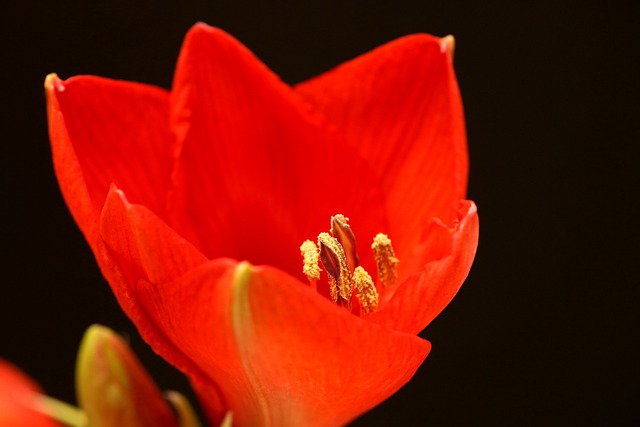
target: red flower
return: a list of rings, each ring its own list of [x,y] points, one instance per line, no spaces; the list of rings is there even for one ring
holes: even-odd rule
[[[0,360],[0,425],[4,427],[60,427],[60,425],[44,413],[44,407],[40,393],[41,391],[37,384],[18,369],[12,365],[4,361]]]
[[[336,425],[345,423],[387,398],[410,379],[430,350],[430,343],[415,336],[450,302],[468,273],[477,245],[478,223],[475,205],[466,200],[467,158],[463,114],[449,50],[452,40],[419,35],[402,38],[293,88],[284,84],[236,40],[220,30],[198,24],[189,32],[181,53],[171,93],[147,85],[81,76],[62,81],[52,74],[46,81],[50,134],[56,172],[67,204],[89,243],[118,300],[152,348],[189,376],[213,422],[219,421],[226,410],[232,410],[237,425]],[[366,315],[355,298],[339,305],[330,301],[326,276],[318,282],[318,291],[309,286],[302,272],[299,244],[328,229],[331,215],[344,213],[360,243],[361,266],[375,277],[376,262],[367,247],[378,231],[390,236],[399,262],[396,284],[383,289],[378,281],[379,302],[376,312]]]

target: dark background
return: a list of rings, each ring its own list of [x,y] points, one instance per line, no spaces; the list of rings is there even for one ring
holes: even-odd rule
[[[640,426],[640,370],[638,293],[638,155],[640,112],[640,5],[639,1],[477,2],[410,1],[238,2],[209,0],[189,3],[109,1],[12,2],[4,6],[0,17],[2,66],[2,168],[2,279],[0,293],[0,356],[15,362],[41,383],[49,394],[72,402],[74,356],[83,331],[94,321],[130,335],[132,345],[164,388],[187,390],[187,382],[150,351],[121,312],[61,198],[51,165],[42,85],[45,75],[55,71],[63,78],[85,73],[170,87],[174,65],[185,32],[197,20],[221,27],[239,38],[288,83],[299,82],[392,39],[410,33],[455,34],[457,41],[455,64],[465,104],[471,166],[469,196],[479,207],[482,228],[479,250],[471,275],[453,303],[421,335],[431,341],[434,349],[413,380],[387,401],[352,425],[509,426]]]

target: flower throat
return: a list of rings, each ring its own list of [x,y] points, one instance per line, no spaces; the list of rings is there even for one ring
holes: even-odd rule
[[[329,294],[333,302],[354,312],[353,299],[355,295],[360,314],[369,314],[375,312],[378,307],[379,298],[377,289],[370,275],[359,263],[359,259],[356,248],[356,238],[348,223],[348,218],[340,214],[331,217],[331,225],[330,232],[323,232],[318,235],[317,244],[310,240],[306,240],[299,248],[303,257],[303,272],[309,280],[312,287],[317,290],[317,282],[320,278],[320,263],[324,268],[328,276]],[[375,236],[371,246],[377,266],[379,283],[385,288],[389,287],[395,284],[397,277],[397,265],[399,261],[395,256],[390,240],[387,235],[380,233]]]

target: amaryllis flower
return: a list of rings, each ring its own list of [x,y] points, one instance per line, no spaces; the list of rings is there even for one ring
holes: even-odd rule
[[[222,31],[199,23],[189,32],[181,52],[171,92],[146,85],[88,76],[74,77],[64,81],[51,74],[45,82],[54,166],[66,201],[122,307],[155,351],[188,375],[213,425],[231,410],[235,426],[319,426],[344,424],[386,399],[410,379],[430,351],[430,343],[416,336],[453,298],[469,271],[477,246],[478,223],[475,205],[465,199],[468,163],[462,108],[452,64],[452,39],[417,34],[396,40],[314,79],[292,87],[283,83],[240,43]]]

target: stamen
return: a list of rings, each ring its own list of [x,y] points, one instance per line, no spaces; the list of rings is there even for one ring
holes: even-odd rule
[[[311,283],[315,289],[316,282],[320,277],[320,268],[318,263],[319,259],[319,252],[318,248],[315,243],[309,240],[305,240],[300,247],[301,254],[303,257],[303,272]]]
[[[371,277],[363,267],[359,266],[354,270],[353,279],[356,296],[360,303],[361,311],[365,314],[369,314],[375,312],[377,309],[379,300],[377,290]]]
[[[330,291],[333,302],[337,302],[338,294],[342,299],[344,303],[349,303],[352,295],[352,291],[350,279],[350,272],[344,251],[337,239],[325,232],[318,235],[318,245],[320,248],[320,259],[322,263],[333,282],[330,280],[331,289]]]
[[[348,219],[341,214],[336,215],[331,217],[331,234],[336,238],[343,248],[350,268],[353,270],[359,265],[359,258],[356,249],[356,238],[348,223]]]
[[[376,285],[367,271],[359,265],[359,260],[356,250],[356,240],[355,235],[348,223],[348,218],[341,214],[337,214],[331,217],[331,226],[330,233],[324,231],[318,235],[317,244],[309,240],[304,241],[300,248],[304,263],[303,272],[309,280],[313,289],[317,288],[321,270],[320,262],[327,275],[327,280],[329,288],[329,296],[333,302],[352,312],[352,300],[354,294],[358,301],[354,314],[359,316],[373,313],[379,308],[379,289]],[[397,279],[397,265],[399,261],[395,256],[390,240],[387,235],[380,233],[375,238],[371,246],[377,266],[379,281],[378,286],[389,287],[394,285]]]
[[[395,256],[390,240],[387,235],[380,233],[375,236],[372,248],[377,265],[379,279],[385,288],[389,287],[394,285],[397,279],[397,265],[399,261]]]

